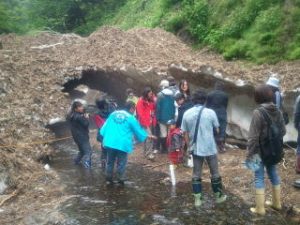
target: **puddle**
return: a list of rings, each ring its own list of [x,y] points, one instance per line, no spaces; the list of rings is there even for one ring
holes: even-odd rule
[[[84,225],[88,224],[127,225],[149,224],[164,225],[201,224],[252,225],[256,224],[269,225],[292,224],[287,221],[279,214],[269,212],[265,218],[256,217],[249,213],[249,209],[250,205],[246,203],[240,198],[230,193],[230,190],[225,190],[229,197],[228,201],[221,205],[216,205],[213,200],[213,197],[209,183],[204,183],[204,205],[199,209],[193,208],[193,198],[190,183],[177,183],[176,188],[159,182],[169,175],[159,172],[155,172],[150,169],[144,168],[138,164],[129,162],[127,173],[128,179],[124,188],[118,186],[108,187],[105,182],[104,175],[100,167],[100,151],[93,154],[93,167],[91,171],[86,170],[79,166],[74,166],[71,159],[76,155],[77,151],[76,147],[71,143],[64,142],[56,147],[60,152],[51,167],[57,171],[60,176],[63,183],[66,187],[66,195],[73,196],[61,205],[60,210],[67,218],[65,224]]]

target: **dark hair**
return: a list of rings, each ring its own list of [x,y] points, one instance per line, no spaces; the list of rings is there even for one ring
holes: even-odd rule
[[[98,109],[102,110],[106,108],[107,106],[108,105],[106,100],[104,99],[100,99],[96,100],[96,105]]]
[[[169,86],[175,86],[176,85],[176,81],[174,77],[170,75],[170,76],[167,77],[167,79],[169,82]]]
[[[205,104],[207,98],[207,94],[205,90],[202,88],[199,89],[193,93],[192,99],[195,105],[196,104]]]
[[[187,80],[184,79],[180,81],[179,85],[179,89],[181,93],[185,92],[182,90],[182,85],[186,82],[188,85],[188,90],[186,92],[187,95],[190,95],[190,90],[189,85],[187,81]]]
[[[126,88],[126,92],[127,96],[134,93],[133,89],[132,88],[128,88],[127,90]]]
[[[224,86],[225,86],[224,82],[221,81],[217,81],[215,84],[215,90],[218,90],[223,91],[224,90]]]
[[[175,100],[177,101],[183,99],[185,99],[185,96],[181,93],[177,93],[175,96]]]
[[[153,91],[152,90],[150,87],[145,87],[142,95],[143,99],[148,99],[148,94]]]
[[[273,100],[273,92],[271,88],[267,85],[263,84],[258,86],[255,88],[254,96],[256,103],[260,104],[272,102]]]
[[[278,91],[280,91],[278,87],[270,86],[272,85],[267,85],[273,92],[274,93]]]
[[[71,112],[75,112],[75,110],[79,107],[83,106],[83,104],[79,101],[74,101],[72,104],[71,108]]]
[[[136,108],[134,107],[136,106],[134,102],[131,101],[127,101],[124,106],[124,109],[129,112],[132,108]]]

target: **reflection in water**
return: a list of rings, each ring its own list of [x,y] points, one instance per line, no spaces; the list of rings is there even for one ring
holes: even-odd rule
[[[67,219],[66,224],[78,225],[95,224],[121,225],[150,224],[178,225],[183,224],[230,224],[234,225],[271,224],[290,224],[283,219],[279,214],[270,213],[264,218],[255,217],[248,212],[250,206],[246,204],[239,198],[229,193],[231,191],[226,189],[229,199],[226,203],[219,205],[215,205],[210,188],[210,184],[204,182],[204,188],[205,192],[204,197],[205,204],[198,210],[193,207],[193,197],[191,194],[191,188],[189,183],[177,183],[175,187],[170,184],[163,184],[158,181],[163,179],[169,175],[158,172],[151,171],[151,169],[143,168],[142,165],[129,163],[128,166],[128,174],[129,181],[127,181],[124,188],[116,185],[112,186],[106,186],[104,176],[100,168],[100,156],[98,151],[93,155],[93,169],[90,171],[78,166],[72,165],[72,158],[76,155],[77,151],[76,147],[71,143],[64,143],[57,146],[60,152],[52,167],[57,170],[63,183],[66,187],[66,195],[70,196],[69,200],[62,205],[60,210],[66,215]]]

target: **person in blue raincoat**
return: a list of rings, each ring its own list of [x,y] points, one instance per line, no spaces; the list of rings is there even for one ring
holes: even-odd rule
[[[141,126],[137,120],[134,115],[135,109],[135,104],[130,101],[125,104],[124,110],[118,110],[114,112],[110,115],[101,129],[100,133],[103,137],[103,144],[107,151],[108,156],[107,159],[106,176],[106,180],[109,184],[113,184],[113,173],[115,162],[117,162],[117,179],[120,185],[124,185],[125,177],[126,166],[127,164],[128,154],[132,153],[134,149],[134,138],[139,142],[144,142],[148,138],[155,138],[151,135],[148,136],[147,132]]]

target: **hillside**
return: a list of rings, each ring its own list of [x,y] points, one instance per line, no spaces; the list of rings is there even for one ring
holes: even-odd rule
[[[26,33],[35,30],[49,29],[61,32],[75,32],[82,35],[88,35],[102,25],[111,25],[126,29],[138,27],[154,28],[159,27],[172,32],[190,41],[197,47],[208,47],[223,55],[225,59],[230,60],[240,59],[247,60],[257,63],[275,63],[279,61],[300,59],[300,0],[211,0],[119,0],[103,1],[85,0],[73,1],[69,0],[57,1],[14,0],[12,1],[4,0],[0,7],[0,32],[9,32]]]

